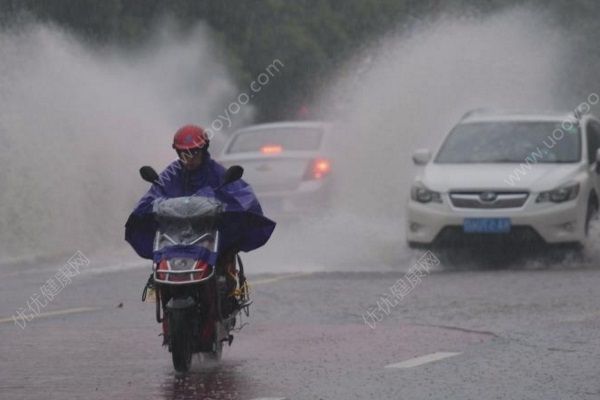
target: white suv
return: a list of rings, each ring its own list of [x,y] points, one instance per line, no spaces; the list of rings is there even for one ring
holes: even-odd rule
[[[583,243],[588,233],[590,222],[598,210],[600,187],[600,122],[591,116],[557,115],[490,115],[467,113],[447,136],[433,158],[428,150],[417,150],[413,155],[413,161],[424,168],[413,184],[407,207],[406,229],[409,246],[420,247],[435,244],[477,243],[483,240],[509,240],[554,243]]]

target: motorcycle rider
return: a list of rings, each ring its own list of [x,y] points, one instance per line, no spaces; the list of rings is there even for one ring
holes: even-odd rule
[[[217,270],[228,278],[228,293],[232,293],[236,288],[237,282],[232,280],[232,274],[235,270],[235,260],[238,250],[249,251],[263,245],[269,238],[276,224],[263,216],[262,209],[250,186],[241,179],[224,186],[222,190],[217,190],[224,181],[225,168],[212,159],[208,151],[209,137],[203,128],[195,125],[185,125],[175,132],[172,145],[179,158],[170,164],[159,176],[158,180],[141,199],[127,221],[125,238],[142,258],[152,258],[152,245],[157,226],[152,215],[153,201],[159,198],[167,198],[189,196],[196,194],[215,197],[226,205],[225,211],[244,211],[244,219],[237,220],[233,217],[224,221],[235,221],[222,227],[223,234],[228,240],[219,255],[217,262]],[[234,296],[229,296],[230,301],[224,304],[224,314],[231,313],[237,305]]]

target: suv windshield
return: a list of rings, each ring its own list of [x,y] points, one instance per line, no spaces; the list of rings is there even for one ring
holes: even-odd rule
[[[322,128],[291,127],[286,128],[267,128],[263,130],[248,130],[238,135],[227,149],[227,153],[250,152],[260,152],[264,147],[275,146],[287,151],[308,151],[317,150],[320,145],[322,134]]]
[[[570,131],[563,128],[560,122],[530,122],[524,121],[512,122],[484,122],[460,124],[454,128],[445,141],[435,160],[436,163],[522,163],[528,160],[540,163],[563,163],[578,162],[581,156],[580,145],[580,130],[578,124],[572,122]]]

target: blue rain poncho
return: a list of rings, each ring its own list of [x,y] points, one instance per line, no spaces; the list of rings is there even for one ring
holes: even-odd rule
[[[268,241],[275,227],[275,223],[263,215],[261,207],[250,186],[241,179],[231,183],[218,190],[215,189],[224,181],[225,169],[206,154],[204,161],[199,168],[193,171],[187,171],[179,160],[173,162],[159,175],[159,184],[153,184],[148,192],[142,197],[129,217],[125,227],[125,239],[134,249],[141,258],[153,259],[153,242],[158,225],[152,212],[154,201],[160,198],[170,198],[196,195],[216,199],[225,205],[218,226],[222,240],[220,248],[225,250],[232,249],[244,251],[250,251],[260,247]]]

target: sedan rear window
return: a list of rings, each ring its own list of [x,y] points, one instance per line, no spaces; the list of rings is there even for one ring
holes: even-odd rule
[[[580,129],[577,123],[563,124],[556,122],[509,121],[511,122],[484,122],[460,124],[449,134],[437,156],[435,163],[521,163],[532,159],[540,163],[566,163],[577,162],[581,159]]]
[[[264,150],[271,152],[275,149],[279,149],[279,151],[310,151],[317,150],[320,145],[323,132],[321,128],[289,127],[291,128],[269,128],[261,130],[251,130],[243,131],[239,133],[227,149],[227,153],[252,152],[259,152],[268,153]]]

